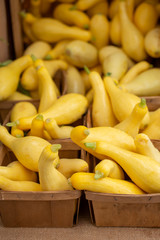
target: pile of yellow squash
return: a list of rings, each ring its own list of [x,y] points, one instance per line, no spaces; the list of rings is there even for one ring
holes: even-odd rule
[[[158,1],[130,0],[30,0],[28,9],[20,12],[25,49],[22,56],[10,62],[0,63],[0,101],[18,101],[11,110],[10,121],[7,125],[9,130],[4,126],[0,126],[0,141],[14,153],[18,160],[0,168],[0,188],[9,191],[50,191],[79,189],[105,193],[136,194],[160,193],[160,154],[158,150],[153,144],[151,139],[160,140],[160,125],[159,121],[160,109],[150,112],[146,104],[145,96],[155,96],[160,95],[160,70],[155,63],[160,56],[159,36],[160,30],[158,24],[160,13],[160,5]],[[59,153],[61,146],[61,139],[58,144],[50,144],[48,140],[70,138],[76,144],[99,160],[92,172],[84,159],[59,159]],[[56,71],[61,71],[65,80],[65,94],[62,94],[61,90],[55,83]],[[89,109],[91,122],[88,127],[81,125],[73,127],[73,123],[82,118]],[[32,99],[39,99],[38,109],[33,103]],[[27,95],[19,91],[19,84]]]

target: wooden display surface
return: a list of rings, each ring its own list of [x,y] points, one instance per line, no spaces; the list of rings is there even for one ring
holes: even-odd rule
[[[6,191],[0,190],[0,210],[2,222],[5,227],[71,227],[78,222],[79,207],[80,203],[81,191],[77,190],[69,191],[57,191],[35,192],[11,191]],[[62,140],[62,143],[59,139],[58,143],[62,144],[62,148],[59,152],[60,158],[64,157],[71,158],[81,157],[81,149],[77,147],[74,143],[71,143],[71,140]],[[0,165],[6,166],[8,164],[12,161],[16,160],[15,155],[4,146],[0,144]]]

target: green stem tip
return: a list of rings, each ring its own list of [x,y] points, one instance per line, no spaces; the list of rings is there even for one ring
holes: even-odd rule
[[[57,152],[60,148],[61,150],[61,144],[55,144],[51,145],[51,151],[53,152]]]
[[[41,120],[42,122],[43,118],[43,115],[42,114],[38,114],[36,117],[36,120]]]
[[[141,98],[141,102],[139,104],[140,107],[142,108],[146,107],[146,99],[145,98]]]
[[[107,72],[105,75],[105,77],[110,76],[113,74],[111,72]]]
[[[31,57],[34,63],[37,59],[37,57],[35,55],[31,54]]]
[[[19,13],[22,18],[25,18],[26,16],[26,12],[24,11],[22,11]]]
[[[12,61],[13,60],[8,60],[0,63],[0,67],[3,67],[9,65]]]
[[[47,55],[43,58],[46,60],[52,60],[52,58],[50,54]]]
[[[96,142],[87,142],[83,144],[88,148],[92,148],[90,149],[94,150],[96,149]]]
[[[84,24],[83,28],[87,30],[88,28],[89,30],[89,25],[88,24]]]
[[[17,126],[16,120],[15,122],[10,122],[6,123],[6,126],[9,127]]]
[[[103,173],[98,170],[95,171],[94,179],[96,179],[96,180],[100,178],[104,177],[104,173]]]
[[[84,134],[88,136],[90,133],[89,129],[85,129],[84,132]]]
[[[90,75],[90,70],[89,69],[85,64],[84,69],[88,75],[89,73]]]
[[[76,10],[77,10],[77,6],[75,5],[74,5],[68,9],[71,11]]]

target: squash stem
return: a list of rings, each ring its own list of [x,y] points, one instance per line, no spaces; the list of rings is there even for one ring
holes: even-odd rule
[[[43,120],[43,115],[41,114],[39,114],[36,116],[36,120]]]
[[[90,70],[89,69],[85,64],[84,69],[88,75],[89,73],[90,75]]]
[[[61,150],[61,144],[55,144],[51,145],[51,151],[53,152],[57,152],[60,148]]]
[[[146,99],[145,98],[141,98],[141,103],[140,101],[139,105],[141,108],[145,108],[146,106]]]
[[[94,179],[96,179],[96,180],[100,178],[104,177],[104,173],[103,173],[98,170],[95,171]]]
[[[83,144],[88,148],[92,148],[90,149],[94,150],[96,149],[96,142],[88,142]]]
[[[85,129],[84,132],[84,134],[88,136],[90,133],[89,129]]]

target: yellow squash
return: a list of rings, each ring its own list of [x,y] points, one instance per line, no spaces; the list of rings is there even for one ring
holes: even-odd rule
[[[109,177],[111,178],[124,180],[125,176],[124,178],[124,173],[122,169],[115,161],[109,159],[105,159],[101,161],[95,166],[94,173],[95,171],[94,179],[97,179],[105,177]]]
[[[97,72],[89,72],[89,79],[91,83],[93,91],[93,95],[92,114],[93,127],[104,126],[114,126],[116,123],[117,122],[112,109],[110,100],[108,95],[105,89],[104,83],[99,73]]]
[[[33,43],[28,46],[25,50],[23,54],[24,55],[33,55],[37,58],[43,59],[45,56],[47,52],[51,50],[51,45],[50,45],[47,43],[43,41],[37,41]]]
[[[38,115],[32,120],[31,127],[29,134],[29,136],[36,136],[42,138],[43,138],[44,124],[43,117],[44,116],[40,114]]]
[[[111,42],[115,45],[120,46],[121,44],[121,32],[120,21],[119,14],[116,14],[112,19],[110,23],[110,29],[109,34]]]
[[[58,125],[70,124],[81,118],[82,116],[86,111],[88,106],[88,102],[85,96],[75,93],[71,93],[62,96],[54,102],[54,104],[48,109],[44,112],[40,113],[43,115],[45,121],[48,118],[54,118],[56,121]],[[32,120],[36,116],[31,116],[33,117],[23,118],[22,118],[16,121],[17,126],[21,129],[24,130],[30,129]]]
[[[0,101],[4,100],[11,96],[16,90],[18,86],[20,75],[26,68],[30,66],[33,62],[31,57],[27,55],[28,56],[23,56],[15,60],[8,65],[0,68],[0,86],[1,84],[0,93]]]
[[[5,166],[0,166],[0,176],[3,176],[10,179],[14,181],[30,181],[37,182],[38,178],[37,179],[37,174],[35,172],[31,171],[23,166],[19,161],[14,161]]]
[[[108,45],[109,39],[109,22],[107,18],[107,17],[101,14],[95,14],[91,19],[90,25],[90,29],[92,36],[92,41],[91,41],[94,46],[98,49],[100,49],[105,46]]]
[[[39,157],[42,151],[42,150],[50,143],[45,140],[41,138],[33,136],[29,136],[18,138],[12,136],[7,130],[4,126],[0,126],[0,141],[6,146],[10,149],[11,149],[14,154],[21,164],[25,166],[27,168],[33,171],[38,171],[38,165]]]
[[[98,2],[87,10],[87,14],[90,18],[94,16],[96,14],[102,14],[106,16],[108,15],[108,9],[109,5],[107,1],[105,0]]]
[[[97,3],[101,2],[103,0],[79,0],[75,3],[77,4],[75,5],[77,9],[84,11],[85,11],[92,7]]]
[[[52,79],[46,67],[38,65],[37,67],[35,66],[38,78],[38,88],[40,97],[40,101],[39,105],[38,110],[39,113],[43,112],[49,109],[54,103],[57,99],[57,94],[55,89],[57,88],[56,84],[55,83]],[[36,61],[35,64],[36,66]]]
[[[52,191],[69,190],[73,190],[72,186],[69,183],[66,177],[56,169],[57,164],[59,163],[59,159],[58,150],[60,149],[61,145],[59,144],[55,144],[51,145],[51,144],[46,147],[45,147],[40,156],[38,165],[39,171],[39,177],[41,186],[43,191]]]
[[[38,183],[31,181],[15,181],[14,179],[14,181],[10,179],[3,176],[0,176],[0,187],[2,190],[9,191],[42,191],[41,185]]]
[[[153,58],[159,58],[160,56],[160,42],[159,38],[160,34],[160,27],[156,27],[152,29],[145,35],[144,43],[145,45],[145,49],[149,56],[151,56]]]
[[[127,55],[137,62],[146,59],[146,53],[144,47],[144,39],[143,35],[130,19],[127,13],[126,1],[120,1],[119,4],[119,11],[121,30],[121,41],[123,50],[125,51]]]
[[[32,66],[31,66],[27,68],[23,73],[21,77],[20,82],[22,86],[25,90],[34,91],[38,89],[38,78],[35,68]]]
[[[33,103],[29,102],[21,101],[23,102],[19,102],[14,105],[11,110],[10,117],[10,121],[13,121],[11,122],[18,120],[19,118],[33,116],[36,114],[37,114],[37,110],[35,106],[34,107]]]
[[[150,139],[146,134],[142,133],[139,133],[141,134],[138,134],[135,138],[136,151],[141,154],[148,156],[152,158],[158,162],[160,163],[160,154],[159,150],[155,147]]]
[[[84,82],[78,69],[75,67],[71,65],[70,65],[66,71],[65,72],[66,89],[66,93],[78,93],[84,95],[85,91],[85,89]]]
[[[40,8],[41,4],[41,0],[30,0],[30,9],[29,9],[32,14],[36,17],[40,17],[41,15]]]
[[[81,28],[88,29],[90,24],[90,20],[86,13],[78,10],[74,9],[74,5],[65,3],[61,3],[63,4],[59,4],[54,8],[53,13],[53,17],[58,20],[68,25],[74,25]]]
[[[142,98],[140,103],[137,103],[134,107],[131,113],[128,117],[118,124],[114,126],[114,128],[119,129],[127,133],[133,137],[134,139],[138,133],[139,133],[141,124],[144,117],[148,112],[148,110],[145,99]],[[144,128],[146,127],[145,125]]]
[[[145,35],[156,26],[158,19],[158,13],[154,4],[152,4],[152,1],[150,2],[145,1],[140,4],[139,4],[134,13],[134,22],[138,29]]]
[[[129,66],[128,65],[128,59],[126,55],[126,54],[121,51],[116,51],[116,52],[111,54],[107,57],[104,59],[103,64],[103,72],[105,76],[108,73],[110,73],[112,77],[117,79],[118,82],[124,75],[127,71]]]
[[[130,68],[121,79],[120,82],[120,84],[127,83],[131,81],[141,73],[147,70],[153,66],[148,62],[146,61],[141,61],[137,63]]]
[[[115,84],[114,79],[108,76],[107,75],[104,79],[104,83],[107,91],[110,97],[112,105],[113,111],[116,117],[119,121],[120,122],[127,118],[131,113],[135,105],[141,101],[140,97],[128,92],[121,89]],[[149,113],[147,113],[143,120],[140,128],[142,128],[149,123]]]
[[[131,93],[140,96],[155,96],[160,94],[160,83],[159,79],[160,69],[158,68],[151,68],[141,73],[137,76],[131,81],[127,83],[124,83],[123,85],[126,90]]]
[[[87,127],[84,126],[84,125],[80,125],[78,126],[73,128],[73,130],[71,132],[70,136],[73,142],[75,143],[82,148],[90,153],[97,158],[101,160],[106,158],[104,157],[106,156],[99,154],[95,153],[92,149],[88,149],[87,146],[86,148],[82,141],[83,140],[86,138],[85,130],[88,130]]]
[[[11,96],[7,98],[6,101],[12,101],[27,100],[32,100],[32,98],[24,94],[17,91],[16,91],[11,95],[9,95]]]
[[[85,128],[84,130],[84,134],[86,134],[86,137],[80,141],[83,143],[97,141],[105,141],[109,143],[126,149],[131,151],[135,151],[136,150],[134,140],[132,137],[122,130],[111,127],[94,127],[90,128]],[[78,128],[77,126],[76,128]]]
[[[78,158],[71,158],[73,159],[65,158],[61,158],[60,161],[59,166],[58,164],[57,170],[63,174],[66,178],[70,178],[72,175],[73,174],[77,172],[86,172],[88,171],[88,167],[89,167],[87,162],[85,160]]]
[[[88,67],[95,67],[98,63],[98,52],[97,48],[90,43],[86,43],[85,41],[79,40],[73,40],[75,41],[71,41],[67,46],[65,52],[65,59],[71,64],[77,67],[82,68],[86,65]]]
[[[86,190],[94,192],[106,193],[119,194],[144,194],[144,192],[138,187],[133,183],[128,181],[106,177],[98,179],[94,179],[94,173],[89,173],[80,172],[73,174],[70,179],[72,185],[75,189],[82,190]]]
[[[141,132],[145,134],[151,139],[155,139],[160,140],[160,123],[159,118],[156,118],[156,119],[149,123],[147,127]]]
[[[48,51],[45,57],[43,58],[46,60],[56,59],[58,58],[65,53],[66,45],[67,47],[68,43],[70,43],[71,40],[61,40],[63,41],[59,41],[49,52]]]
[[[77,27],[70,27],[64,24],[57,20],[50,18],[40,18],[33,22],[31,29],[33,33],[37,39],[51,43],[53,43],[57,42],[61,40],[68,39],[77,39],[85,41],[89,41],[91,39],[91,35],[90,31],[81,29]]]
[[[139,187],[144,191],[148,193],[159,193],[160,189],[160,163],[159,163],[155,160],[147,156],[133,152],[127,150],[108,143],[107,142],[99,141],[100,142],[85,143],[85,145],[91,148],[98,153],[103,154],[110,157],[118,163],[123,169],[135,184]]]
[[[16,127],[18,126],[12,126],[11,129],[11,135],[18,138],[20,137],[24,137],[24,133],[23,130],[22,130],[18,128]],[[7,123],[6,126],[8,126]]]
[[[54,139],[59,139],[70,138],[70,134],[73,128],[72,126],[58,126],[58,125],[55,120],[56,119],[51,118],[47,118],[44,123],[45,128],[53,140]]]

